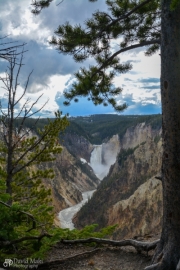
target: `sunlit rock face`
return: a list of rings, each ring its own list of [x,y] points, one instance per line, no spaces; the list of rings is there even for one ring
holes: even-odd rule
[[[156,232],[160,232],[162,215],[162,189],[161,182],[153,177],[159,175],[161,170],[162,145],[160,128],[154,128],[150,125],[146,125],[145,123],[141,123],[126,130],[125,134],[119,139],[119,147],[120,151],[117,156],[115,164],[111,166],[108,174],[99,185],[91,200],[78,212],[74,221],[77,228],[81,228],[87,224],[97,223],[101,227],[109,225],[118,224],[114,237],[120,239]]]
[[[102,145],[94,145],[94,148],[92,152],[91,153],[90,161],[90,165],[92,168],[97,177],[101,180],[107,175],[112,164],[113,165],[115,163],[117,155],[120,149],[119,140],[118,135],[114,135],[107,143],[103,143]]]
[[[160,232],[162,223],[162,186],[161,181],[156,179],[153,176],[151,179],[147,180],[144,184],[140,185],[136,191],[128,198],[124,200],[119,201],[115,204],[109,209],[108,214],[109,224],[118,224],[115,235],[116,235],[116,238],[129,238],[137,236],[145,236],[151,234],[155,234]]]

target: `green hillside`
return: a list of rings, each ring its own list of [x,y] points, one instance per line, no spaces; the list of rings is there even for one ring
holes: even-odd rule
[[[75,123],[79,125],[86,133],[87,134],[89,134],[89,139],[92,144],[100,144],[107,138],[111,138],[114,134],[118,134],[121,138],[123,136],[127,129],[128,128],[136,125],[139,123],[145,122],[147,124],[151,124],[153,128],[157,128],[161,127],[161,116],[160,114],[156,115],[124,115],[103,114],[101,115],[93,115],[85,117],[78,117],[70,118],[70,123]]]

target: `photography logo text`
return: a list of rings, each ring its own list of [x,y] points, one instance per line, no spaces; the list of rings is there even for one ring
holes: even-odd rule
[[[6,258],[3,264],[4,267],[7,268],[13,266],[13,268],[30,269],[34,269],[32,268],[36,269],[39,267],[37,266],[41,264],[44,262],[40,259],[26,258],[26,259],[8,258],[7,260]]]

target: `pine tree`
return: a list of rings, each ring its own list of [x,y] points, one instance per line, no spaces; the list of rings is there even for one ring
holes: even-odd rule
[[[76,62],[81,62],[90,57],[94,57],[96,64],[87,68],[81,68],[75,75],[77,80],[73,85],[71,90],[65,93],[66,100],[65,104],[69,105],[71,100],[78,101],[78,96],[87,96],[95,105],[99,104],[103,104],[106,106],[110,103],[116,110],[120,111],[126,108],[127,104],[117,105],[115,97],[121,93],[122,88],[118,87],[114,87],[113,82],[114,77],[128,71],[132,68],[132,65],[128,63],[121,63],[118,56],[125,51],[144,46],[148,46],[146,53],[148,56],[154,53],[159,49],[160,41],[160,11],[159,2],[155,0],[137,1],[129,1],[125,0],[121,1],[114,1],[108,0],[106,2],[111,14],[99,11],[93,14],[93,17],[85,22],[85,27],[78,25],[73,27],[69,23],[59,26],[55,33],[57,34],[51,39],[51,44],[55,45],[57,49],[66,54],[71,54]],[[115,53],[111,47],[113,46],[112,40],[116,39],[120,42]],[[119,37],[121,37],[122,41],[119,41]]]
[[[126,104],[117,105],[115,98],[123,89],[113,87],[113,80],[116,75],[128,71],[132,68],[130,64],[122,64],[119,57],[121,53],[140,47],[147,46],[146,55],[150,56],[161,48],[161,88],[162,110],[162,125],[163,147],[162,170],[163,198],[163,222],[161,239],[153,259],[153,264],[145,269],[174,270],[180,268],[180,223],[179,219],[180,215],[180,184],[179,180],[180,172],[180,105],[180,81],[179,77],[180,63],[180,0],[165,0],[161,1],[155,0],[136,1],[128,0],[105,0],[109,10],[108,13],[99,11],[94,13],[91,19],[86,20],[84,29],[81,25],[71,26],[69,23],[59,26],[51,42],[57,49],[65,54],[72,55],[77,62],[81,62],[85,60],[89,57],[93,57],[97,64],[88,68],[90,69],[82,68],[75,74],[76,80],[69,92],[65,92],[65,96],[68,100],[64,103],[67,105],[73,100],[78,101],[78,96],[86,96],[96,104],[110,104],[117,110],[121,110],[126,108]],[[119,44],[115,52],[112,49],[112,40],[116,40]],[[94,3],[97,0],[89,0]]]
[[[43,237],[49,237],[49,232],[53,226],[54,214],[51,199],[51,192],[42,184],[42,179],[52,179],[54,176],[53,170],[43,164],[55,160],[57,154],[61,153],[62,148],[58,141],[59,133],[63,131],[68,124],[67,116],[62,117],[62,112],[56,112],[54,120],[47,119],[47,123],[42,129],[38,129],[39,117],[35,118],[31,127],[27,127],[28,121],[39,112],[42,110],[45,104],[38,109],[36,107],[41,96],[36,99],[33,103],[28,98],[24,101],[31,73],[29,75],[23,90],[19,95],[19,77],[23,62],[24,49],[18,55],[16,54],[9,59],[8,71],[5,76],[0,78],[7,93],[7,108],[1,106],[0,129],[1,136],[0,141],[0,220],[0,236],[1,256],[8,251],[14,252],[18,254],[23,249],[27,251],[28,255],[34,253],[36,248],[41,246]]]

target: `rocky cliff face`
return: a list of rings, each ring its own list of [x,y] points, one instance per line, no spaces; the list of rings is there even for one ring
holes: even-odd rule
[[[95,189],[99,183],[99,179],[95,176],[88,164],[84,164],[78,159],[74,157],[69,153],[64,146],[62,153],[56,157],[56,160],[50,164],[45,165],[50,167],[54,169],[55,177],[53,180],[44,180],[46,186],[52,190],[53,205],[54,205],[56,214],[63,209],[76,204],[82,200],[82,196],[81,192]]]
[[[161,228],[162,214],[162,188],[161,181],[156,179],[153,176],[151,179],[147,180],[144,184],[140,185],[134,193],[130,197],[125,200],[119,201],[112,206],[108,211],[108,225],[116,224],[118,225],[115,233],[113,238],[128,238],[146,236],[146,235],[155,234],[159,233]]]
[[[69,133],[65,133],[65,134],[63,137],[63,144],[69,152],[70,153],[75,157],[81,159],[79,158],[83,158],[88,162],[90,162],[90,159],[91,153],[93,149],[93,145],[84,137],[73,132],[67,132]]]
[[[122,138],[120,138],[121,149],[124,149],[133,148],[145,142],[148,142],[154,140],[157,135],[159,137],[161,134],[161,129],[158,128],[158,129],[152,127],[152,125],[147,125],[143,122],[129,128],[128,128]]]
[[[154,128],[150,125],[146,125],[142,123],[127,129],[124,135],[120,138],[119,147],[119,153],[115,165],[111,167],[109,174],[101,183],[98,187],[92,198],[80,211],[76,216],[74,220],[77,227],[81,227],[87,224],[97,223],[102,227],[108,225],[117,223],[118,225],[117,230],[114,236],[120,239],[127,237],[149,233],[153,230],[159,231],[160,229],[162,207],[161,200],[161,182],[152,177],[160,173],[162,149],[161,136],[161,130]]]

